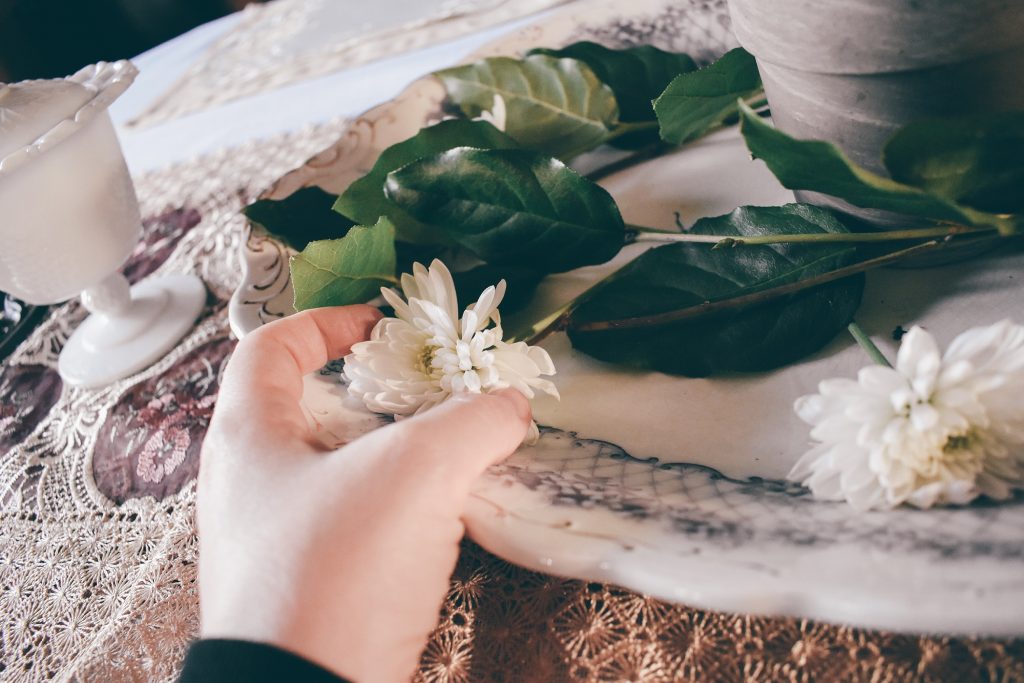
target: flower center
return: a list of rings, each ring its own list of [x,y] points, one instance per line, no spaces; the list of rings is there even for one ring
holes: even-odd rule
[[[426,376],[431,378],[436,381],[441,379],[445,373],[442,367],[439,367],[435,360],[439,354],[444,354],[444,348],[439,346],[429,344],[425,344],[420,351],[417,361],[420,371]]]
[[[948,437],[942,449],[944,453],[949,454],[968,449],[972,446],[975,440],[975,436],[971,433],[965,433],[963,434],[953,434]]]
[[[917,474],[930,480],[968,479],[973,477],[982,470],[985,452],[977,435],[972,429],[965,432],[939,433],[929,437],[920,435],[904,440],[898,449],[898,458],[914,470]]]

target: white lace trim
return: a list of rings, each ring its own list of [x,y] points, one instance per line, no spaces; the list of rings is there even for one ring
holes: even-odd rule
[[[225,311],[203,320],[169,355],[143,372],[98,392],[65,387],[47,416],[22,442],[0,457],[0,608],[5,680],[173,681],[187,644],[197,631],[198,602],[195,587],[197,549],[193,516],[195,487],[193,482],[166,500],[133,499],[117,507],[98,491],[92,475],[92,452],[108,412],[128,389],[167,370],[200,345],[228,333]],[[184,236],[156,273],[196,271],[220,300],[226,299],[238,283],[237,255],[245,221],[237,211],[273,180],[337,138],[345,125],[337,121],[309,130],[224,151],[135,179],[144,216],[182,207],[200,210],[201,222]],[[8,360],[11,365],[40,364],[54,369],[59,348],[86,312],[76,301],[58,308]]]

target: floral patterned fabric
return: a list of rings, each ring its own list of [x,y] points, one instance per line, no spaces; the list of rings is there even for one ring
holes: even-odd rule
[[[196,538],[193,519],[199,447],[215,402],[220,375],[232,349],[225,304],[238,280],[237,254],[244,227],[237,210],[270,181],[337,137],[343,124],[336,123],[229,151],[136,179],[147,231],[125,269],[133,281],[151,274],[195,272],[210,289],[209,305],[196,325],[176,349],[152,367],[109,388],[90,392],[63,386],[54,368],[60,347],[85,313],[75,302],[57,308],[1,368],[0,385],[0,675],[3,680],[173,681],[186,645],[197,631]],[[1024,681],[1024,642],[900,636],[796,620],[713,613],[665,603],[612,586],[556,578],[513,567],[467,541],[436,630],[422,658],[418,682],[512,681]]]
[[[61,381],[56,371],[43,365],[27,364],[6,369],[0,376],[0,394],[3,398],[0,404],[0,457],[24,439],[47,415],[59,396],[61,388]]]
[[[161,500],[178,492],[198,475],[199,449],[213,409],[220,373],[234,344],[230,338],[223,336],[215,338],[186,355],[167,373],[140,383],[127,391],[111,409],[98,434],[93,457],[93,473],[97,486],[102,493],[117,503],[148,495]]]

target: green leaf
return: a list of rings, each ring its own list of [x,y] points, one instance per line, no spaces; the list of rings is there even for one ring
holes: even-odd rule
[[[310,242],[302,252],[292,257],[290,264],[292,282],[295,294],[295,308],[300,311],[311,308],[363,303],[375,297],[382,286],[395,283],[395,265],[394,229],[388,218],[382,217],[371,227],[355,226],[344,238]]]
[[[577,59],[587,64],[602,82],[611,88],[618,103],[620,120],[629,123],[656,121],[652,102],[677,75],[695,70],[697,66],[689,55],[682,53],[670,53],[649,45],[617,50],[611,49],[590,41],[581,41],[558,50],[543,48],[534,49],[528,54],[542,54],[554,57]],[[631,147],[640,146],[659,140],[658,132],[653,130],[633,133],[615,139],[612,144]]]
[[[533,268],[513,265],[482,264],[463,270],[456,270],[450,267],[459,299],[464,305],[473,302],[486,287],[497,284],[502,279],[506,280],[508,288],[501,307],[503,313],[518,310],[528,304],[544,274]],[[395,242],[397,260],[396,274],[412,272],[414,263],[429,264],[435,259],[439,259],[447,264],[465,262],[467,254],[461,247],[443,247],[436,245],[415,245],[403,242]]]
[[[506,280],[507,288],[505,296],[500,307],[503,313],[510,313],[521,309],[529,303],[544,275],[531,268],[519,266],[497,266],[490,264],[484,264],[471,269],[453,273],[457,296],[462,308],[476,301],[482,291],[502,280]]]
[[[624,224],[614,200],[603,188],[584,178],[557,160],[529,150],[484,150],[457,148],[413,163],[389,174],[385,190],[389,198],[416,219],[444,230],[450,238],[490,264],[527,266],[541,272],[559,272],[606,261],[620,250],[624,242]]]
[[[688,376],[767,370],[792,363],[821,348],[852,320],[863,292],[863,276],[852,277],[768,301],[693,318],[643,326],[591,331],[580,331],[581,324],[662,314],[757,292],[834,271],[855,261],[856,246],[848,244],[783,244],[714,249],[703,244],[675,243],[647,251],[596,288],[570,317],[569,335],[574,347],[599,359],[640,368]],[[727,215],[699,220],[691,232],[729,237],[746,237],[777,234],[811,234],[847,232],[831,212],[809,205],[793,204],[780,207],[741,207]]]
[[[618,106],[612,90],[600,80],[586,64],[572,59],[559,59],[543,55],[533,55],[521,60],[504,57],[486,58],[473,64],[447,69],[434,73],[442,82],[450,97],[468,117],[476,117],[484,110],[491,111],[496,94],[503,98],[506,110],[505,132],[524,147],[539,150],[560,158],[568,158],[593,148],[603,143],[618,120]]]
[[[331,209],[337,196],[326,192],[318,187],[306,187],[281,200],[259,200],[244,208],[243,212],[252,222],[260,225],[269,233],[296,250],[303,250],[310,241],[343,237],[354,224]]]
[[[388,173],[420,158],[462,146],[486,148],[515,148],[516,142],[486,121],[448,120],[420,130],[417,134],[384,150],[369,173],[351,184],[334,205],[334,210],[361,224],[373,224],[381,216],[387,216],[395,226],[397,239],[416,244],[445,242],[444,236],[422,224],[391,203],[384,194],[383,187]]]
[[[887,144],[883,152],[885,166],[895,180],[920,188],[932,194],[978,209],[995,213],[1020,213],[1024,208],[1024,112],[1011,112],[984,116],[927,120],[910,124],[898,132]]]
[[[760,76],[753,56],[741,48],[735,48],[705,68],[677,76],[654,102],[654,107],[660,126],[662,140],[675,144],[682,144],[702,135],[737,112],[737,99],[747,99],[763,91]]]
[[[875,174],[853,163],[840,149],[824,141],[794,139],[763,121],[746,105],[740,104],[741,129],[749,149],[754,156],[763,160],[784,186],[791,189],[811,190],[838,197],[860,207],[880,209],[928,219],[982,227],[998,228],[1004,235],[1016,231],[1013,219],[976,210],[917,188]]]

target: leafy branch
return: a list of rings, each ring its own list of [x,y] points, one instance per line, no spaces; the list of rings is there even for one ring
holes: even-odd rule
[[[915,240],[934,238],[951,238],[966,235],[992,233],[996,232],[996,228],[957,226],[938,226],[930,228],[923,228],[874,232],[762,235],[739,238],[666,231],[658,229],[645,228],[631,225],[627,240],[637,242],[698,243],[712,244],[714,249],[768,244],[859,243],[870,243]]]
[[[975,245],[1015,235],[1021,226],[1019,185],[1024,178],[1024,114],[909,125],[886,146],[884,160],[892,179],[861,169],[829,143],[793,139],[761,119],[764,93],[754,59],[740,48],[699,70],[688,56],[647,47],[616,51],[591,43],[576,43],[560,50],[536,50],[522,59],[492,58],[437,73],[452,103],[468,118],[488,112],[493,123],[466,118],[444,121],[384,150],[372,170],[337,197],[311,187],[281,202],[257,202],[246,213],[301,251],[291,262],[296,308],[366,302],[413,261],[438,257],[464,267],[454,273],[460,299],[503,277],[513,285],[507,307],[525,305],[544,276],[607,262],[634,241],[659,243],[556,310],[523,325],[511,338],[537,343],[556,331],[566,332],[575,348],[596,358],[635,367],[692,376],[771,369],[795,361],[820,348],[852,322],[863,293],[865,272],[921,254]],[[625,224],[613,198],[596,181],[738,121],[752,155],[762,158],[785,186],[830,194],[860,206],[900,212],[921,222],[921,228],[855,233],[831,211],[802,203],[775,207],[740,207],[727,215],[702,219],[685,233]],[[604,144],[628,150],[626,155],[582,177],[563,161]],[[865,252],[866,246],[891,244],[887,253]]]
[[[706,302],[684,308],[646,316],[638,316],[609,320],[574,323],[570,314],[566,316],[560,329],[587,332],[642,327],[650,327],[697,318],[728,310],[741,309],[849,277],[931,251],[943,245],[941,241],[934,240],[869,259],[808,278],[726,299]]]
[[[740,103],[741,131],[752,154],[763,160],[784,186],[791,189],[815,191],[841,198],[856,206],[895,212],[912,217],[997,230],[1005,236],[1020,231],[1019,218],[1012,213],[1020,208],[1020,186],[1015,181],[1024,179],[1024,112],[980,118],[954,120],[944,125],[929,121],[910,124],[895,135],[883,150],[883,158],[894,178],[903,178],[907,183],[884,177],[856,165],[836,146],[824,141],[794,139],[761,119],[748,106]],[[962,144],[951,153],[945,133],[955,124]],[[972,199],[983,203],[975,206],[966,203]]]

